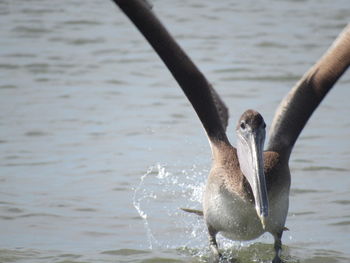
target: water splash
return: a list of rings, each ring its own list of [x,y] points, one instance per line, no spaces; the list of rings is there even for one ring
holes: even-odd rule
[[[145,174],[141,176],[139,185],[134,189],[133,204],[144,223],[148,242],[148,248],[152,249],[159,248],[176,248],[183,247],[200,248],[207,247],[207,238],[203,219],[194,215],[185,213],[179,209],[181,207],[201,209],[201,203],[203,188],[204,188],[206,175],[208,171],[199,169],[195,166],[187,170],[183,170],[171,172],[166,165],[157,164],[150,167]]]
[[[175,249],[184,254],[194,256],[200,261],[206,262],[210,253],[208,246],[207,233],[206,227],[203,218],[195,215],[186,213],[179,209],[181,207],[188,208],[201,209],[201,205],[202,195],[208,171],[194,166],[187,170],[172,171],[171,168],[161,164],[157,164],[148,168],[145,174],[140,177],[139,185],[134,189],[133,204],[143,221],[147,236],[148,246],[149,249]],[[220,248],[223,254],[223,258],[229,261],[238,257],[243,262],[270,262],[273,255],[273,241],[270,235],[266,234],[256,240],[244,242],[233,241],[225,238],[220,234],[216,237]],[[285,262],[295,262],[288,260]]]
[[[154,237],[149,226],[148,220],[147,219],[147,215],[141,208],[141,203],[144,199],[151,198],[156,198],[153,196],[147,195],[145,189],[142,188],[145,179],[148,175],[152,173],[153,169],[151,166],[143,176],[141,176],[139,185],[135,188],[133,198],[133,205],[142,219],[143,219],[144,225],[145,228],[147,232],[147,236],[149,245],[149,249],[153,249],[153,243],[156,243],[157,241]]]

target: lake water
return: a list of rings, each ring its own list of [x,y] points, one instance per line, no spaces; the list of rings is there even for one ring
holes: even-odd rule
[[[75,1],[20,0],[0,0],[0,262],[201,262],[206,262],[209,254],[205,227],[201,219],[181,212],[180,207],[201,208],[200,199],[210,165],[210,151],[206,137],[199,121],[182,92],[158,58],[127,18],[110,0]],[[262,113],[267,124],[271,123],[275,109],[282,98],[307,69],[321,56],[349,20],[350,4],[349,0],[261,1],[153,0],[155,12],[219,92],[230,109],[229,137],[235,145],[234,124],[245,109],[253,108]],[[350,72],[347,72],[313,115],[298,141],[291,156],[292,185],[289,214],[286,225],[290,230],[283,235],[284,248],[283,255],[287,262],[320,263],[325,262],[350,262],[350,104]],[[266,262],[273,257],[272,238],[267,234],[253,242],[241,243],[218,239],[226,257],[234,255],[242,262]]]

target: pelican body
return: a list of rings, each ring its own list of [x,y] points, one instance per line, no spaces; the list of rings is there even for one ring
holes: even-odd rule
[[[237,138],[237,148],[232,147],[228,142],[212,143],[213,162],[206,186],[203,199],[203,213],[208,229],[210,246],[215,256],[220,257],[215,237],[218,232],[229,239],[242,241],[255,239],[265,232],[269,232],[274,236],[276,253],[275,262],[279,262],[279,256],[281,248],[281,237],[283,232],[289,204],[290,174],[288,164],[277,151],[263,151],[266,125],[261,115],[253,110],[247,110],[241,117],[236,128]]]
[[[229,116],[227,108],[217,93],[187,55],[171,36],[154,14],[149,3],[144,0],[113,0],[130,19],[145,37],[168,68],[180,86],[191,103],[205,129],[211,146],[213,162],[206,186],[203,198],[203,212],[189,209],[184,210],[198,214],[203,214],[208,230],[210,246],[214,257],[214,261],[218,261],[221,257],[216,240],[216,235],[220,232],[226,237],[233,240],[252,240],[267,232],[273,234],[275,254],[272,263],[281,262],[280,254],[282,245],[281,239],[285,226],[289,203],[289,194],[291,178],[288,162],[294,145],[299,135],[313,112],[336,82],[346,70],[350,64],[350,26],[346,27],[323,57],[303,76],[282,101],[275,114],[270,130],[270,139],[266,151],[264,151],[266,124],[261,114],[254,110],[248,110],[243,113],[238,122],[235,130],[237,137],[237,146],[233,147],[227,138],[226,131]]]

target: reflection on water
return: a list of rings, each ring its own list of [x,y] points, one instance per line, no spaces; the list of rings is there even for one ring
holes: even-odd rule
[[[198,120],[181,91],[149,46],[120,11],[109,1],[95,0],[82,3],[76,0],[62,0],[58,6],[44,0],[2,0],[0,4],[0,229],[0,262],[206,262],[208,254],[205,226],[199,217],[181,212],[180,207],[200,208],[201,191],[210,167],[210,151],[206,138]],[[269,124],[280,100],[308,68],[317,60],[348,21],[350,5],[348,0],[324,1],[240,1],[154,0],[154,10],[221,94],[230,109],[229,136],[234,143],[233,132],[236,120],[246,108],[256,108]],[[350,262],[349,221],[350,123],[348,102],[350,77],[347,73],[326,98],[303,132],[293,152],[291,161],[292,179],[291,201],[287,225],[290,230],[284,234],[284,256],[288,262]],[[266,235],[256,242],[240,243],[219,238],[226,258],[237,257],[243,262],[265,262],[272,257],[272,238]]]

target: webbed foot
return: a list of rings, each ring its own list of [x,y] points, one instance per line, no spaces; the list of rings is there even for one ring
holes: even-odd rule
[[[283,263],[283,262],[279,256],[277,254],[272,261],[272,263]]]

